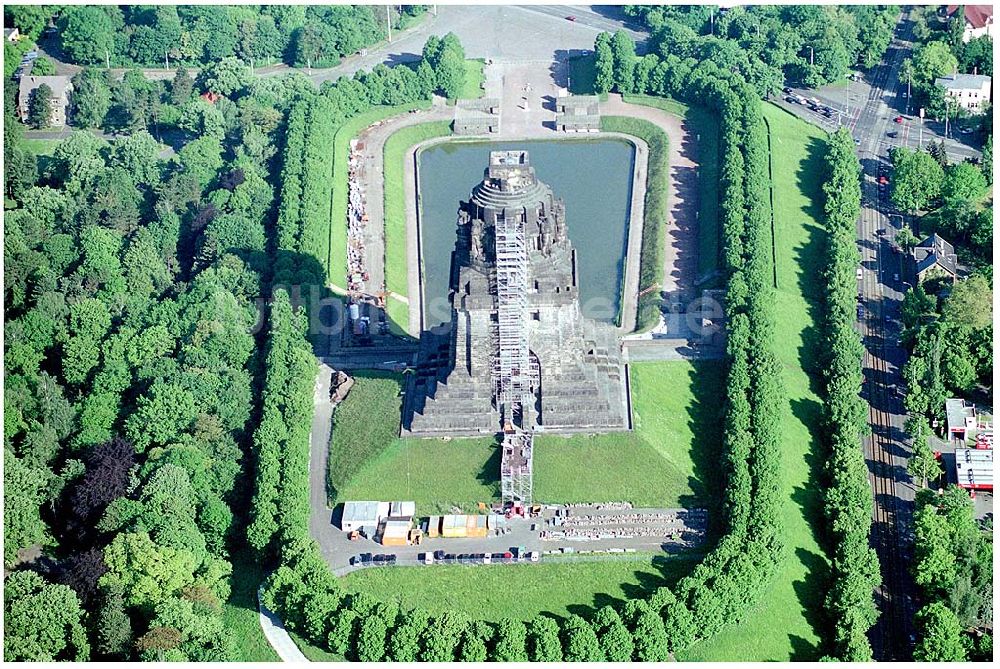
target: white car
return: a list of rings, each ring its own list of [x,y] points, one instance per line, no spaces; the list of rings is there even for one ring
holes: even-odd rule
[[[856,269],[856,276],[857,280],[862,280],[863,278],[863,271],[860,267]]]

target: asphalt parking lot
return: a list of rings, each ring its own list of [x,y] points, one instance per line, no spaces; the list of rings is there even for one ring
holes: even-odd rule
[[[444,564],[483,564],[483,558],[458,560],[460,555],[511,554],[511,558],[498,557],[492,564],[534,561],[517,557],[534,551],[541,562],[549,554],[621,555],[625,553],[680,552],[694,548],[704,543],[708,519],[705,510],[665,509],[600,508],[590,505],[546,506],[540,516],[535,518],[511,517],[499,532],[491,531],[488,537],[424,538],[420,545],[398,546],[384,546],[367,537],[350,540],[346,533],[340,531],[324,552],[335,569],[351,569],[357,567],[355,558],[366,554],[396,556],[391,565],[412,566],[424,563],[422,556],[426,553],[455,556],[446,560],[434,560]],[[390,566],[381,562],[372,566]]]

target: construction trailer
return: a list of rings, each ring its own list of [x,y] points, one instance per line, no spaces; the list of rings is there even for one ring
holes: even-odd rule
[[[447,538],[458,538],[467,536],[467,529],[465,515],[459,515],[449,514],[441,517],[441,536]]]
[[[390,506],[389,502],[371,501],[349,501],[344,503],[340,529],[345,532],[351,532],[358,531],[369,537],[374,537],[382,520],[389,515]]]
[[[385,546],[405,546],[409,544],[411,525],[409,520],[386,520],[383,526],[381,537],[381,544]]]
[[[438,538],[441,534],[441,516],[430,516],[428,519],[426,529],[426,534],[428,538]]]
[[[993,492],[993,450],[987,449],[978,449],[960,448],[955,451],[956,478],[958,486],[971,490]]]
[[[484,515],[468,515],[466,518],[466,535],[469,537],[482,538],[488,536],[488,517]]]

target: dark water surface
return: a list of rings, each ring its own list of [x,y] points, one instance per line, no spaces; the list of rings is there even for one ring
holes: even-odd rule
[[[473,187],[482,180],[491,150],[527,149],[538,178],[552,187],[555,197],[564,199],[569,235],[577,251],[582,311],[586,316],[612,322],[617,318],[624,270],[634,157],[634,146],[622,140],[601,139],[597,140],[578,140],[501,142],[447,142],[424,149],[419,158],[419,182],[421,197],[421,232],[423,267],[425,328],[450,320],[450,308],[447,302],[451,254],[455,243],[458,202],[469,199]]]

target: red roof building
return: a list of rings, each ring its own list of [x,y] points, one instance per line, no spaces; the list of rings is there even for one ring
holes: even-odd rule
[[[967,43],[971,40],[983,36],[992,36],[993,28],[993,5],[948,5],[946,11],[947,15],[953,18],[957,10],[962,6],[965,24],[963,35],[963,42]]]
[[[221,95],[211,91],[209,91],[199,96],[203,99],[212,104],[216,102],[222,97]]]

